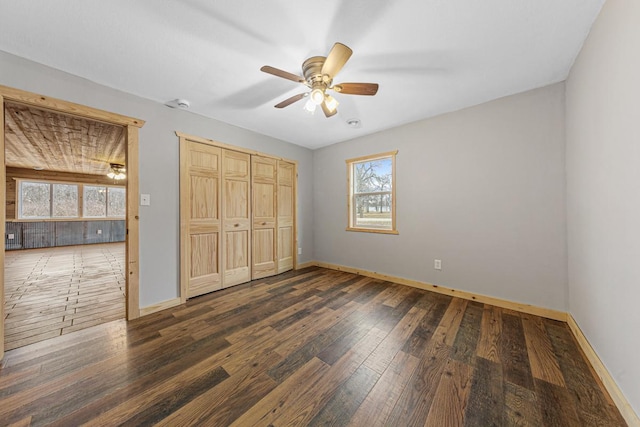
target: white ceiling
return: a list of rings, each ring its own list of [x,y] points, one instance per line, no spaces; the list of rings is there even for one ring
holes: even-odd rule
[[[327,0],[323,1],[197,0],[17,0],[0,2],[0,49],[111,87],[163,103],[182,97],[192,102],[190,111],[306,147],[316,148],[564,80],[605,0]],[[319,109],[313,116],[303,111],[304,100],[283,109],[274,109],[275,104],[304,90],[305,86],[260,72],[260,67],[267,64],[299,75],[303,60],[314,55],[326,55],[337,40],[353,48],[354,54],[333,82],[378,82],[380,86],[377,96],[334,95],[340,103],[337,115],[327,120]],[[345,122],[352,117],[361,120],[360,128],[350,128]]]

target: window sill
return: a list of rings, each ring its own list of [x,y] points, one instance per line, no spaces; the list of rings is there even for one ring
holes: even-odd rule
[[[358,228],[348,227],[347,226],[346,231],[361,232],[371,233],[382,234],[388,234],[397,235],[400,233],[396,230],[375,229],[363,228]]]

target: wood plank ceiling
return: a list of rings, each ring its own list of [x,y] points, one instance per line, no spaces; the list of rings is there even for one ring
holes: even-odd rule
[[[6,102],[5,107],[5,144],[6,166],[21,168],[41,168],[52,171],[100,175],[106,175],[110,169],[110,163],[125,164],[126,145],[124,128],[80,117],[72,116],[28,106]]]

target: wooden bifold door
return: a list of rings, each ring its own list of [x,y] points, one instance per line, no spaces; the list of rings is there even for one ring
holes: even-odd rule
[[[296,167],[295,162],[220,144],[194,137],[178,134],[180,138],[181,293],[182,300],[227,287],[270,276],[293,269],[295,264],[295,201]]]

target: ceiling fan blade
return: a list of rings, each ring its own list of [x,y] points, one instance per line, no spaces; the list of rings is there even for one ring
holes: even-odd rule
[[[300,100],[305,97],[308,93],[302,93],[293,96],[275,105],[275,108],[283,108]]]
[[[296,82],[300,83],[304,83],[305,79],[301,76],[296,75],[270,66],[263,66],[260,70],[267,73]]]
[[[321,107],[324,113],[327,118],[331,117],[337,113],[337,109],[335,109],[332,111],[328,108],[326,104],[326,100],[322,102]]]
[[[378,90],[379,86],[377,83],[342,83],[333,86],[333,90],[337,92],[342,94],[359,95],[363,95],[372,96],[376,94]]]
[[[333,79],[342,68],[351,56],[353,52],[350,48],[345,45],[341,43],[335,43],[328,55],[323,65],[321,72],[324,75],[328,75]]]

